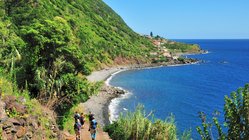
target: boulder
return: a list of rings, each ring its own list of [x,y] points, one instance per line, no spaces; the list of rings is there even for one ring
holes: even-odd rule
[[[32,116],[28,117],[26,121],[29,126],[34,126],[39,125],[37,123],[38,117],[36,116],[30,115]]]
[[[21,128],[20,126],[16,134],[17,138],[21,138],[22,137],[27,133],[27,129],[25,127],[21,126]]]
[[[16,140],[16,137],[10,133],[6,134],[8,133],[4,132],[2,134],[3,138],[2,136],[3,140]]]
[[[13,125],[17,125],[20,126],[21,124],[19,121],[13,118],[9,118],[8,121],[9,123],[10,121]]]
[[[27,131],[26,136],[31,139],[33,136],[32,132],[28,132]]]
[[[33,120],[31,123],[34,129],[37,130],[39,127],[36,121],[37,120]]]
[[[10,106],[8,105],[11,104],[11,103],[16,101],[16,97],[15,96],[7,95],[3,97],[3,100],[6,104],[6,106]]]
[[[21,114],[25,114],[27,111],[26,110],[26,106],[22,104],[15,102],[13,106],[17,112]]]
[[[11,128],[11,133],[15,134],[16,132],[17,134],[17,129],[14,127]]]
[[[26,122],[26,120],[22,118],[17,120],[19,121],[19,122],[21,126],[25,126]]]
[[[7,122],[4,123],[2,128],[4,131],[8,129],[9,128],[13,127],[13,124],[12,123],[7,121]]]
[[[27,113],[26,112],[26,106],[22,104],[17,102],[16,97],[14,96],[6,95],[8,96],[4,96],[3,102],[4,101],[6,105],[6,109],[10,110],[11,111],[15,110],[17,112],[21,114]]]

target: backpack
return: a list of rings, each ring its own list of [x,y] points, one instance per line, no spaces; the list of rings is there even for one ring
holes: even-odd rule
[[[80,118],[80,115],[79,114],[75,114],[74,117],[76,123],[78,121],[76,120]]]
[[[97,128],[97,124],[96,120],[92,120],[91,123],[91,127],[92,129],[96,129]]]

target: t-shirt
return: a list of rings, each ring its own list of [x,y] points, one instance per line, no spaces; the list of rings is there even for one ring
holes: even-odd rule
[[[95,115],[91,114],[89,116],[89,120],[92,121],[93,120],[93,116]]]
[[[83,125],[85,121],[84,122],[84,117],[82,116],[81,115],[79,119],[81,124],[82,125]]]

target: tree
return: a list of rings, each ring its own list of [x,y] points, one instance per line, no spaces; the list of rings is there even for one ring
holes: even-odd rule
[[[244,88],[240,88],[235,92],[231,93],[231,97],[230,99],[227,95],[225,98],[225,108],[224,106],[225,114],[225,118],[228,128],[228,132],[227,137],[230,138],[238,139],[243,140],[248,140],[249,138],[249,84],[247,84]]]
[[[1,0],[0,3],[0,17],[4,17],[5,13],[5,6],[4,1]]]
[[[248,140],[249,138],[249,84],[246,84],[244,88],[240,88],[235,92],[231,92],[231,97],[225,96],[225,103],[224,107],[225,115],[224,113],[225,123],[227,125],[223,126],[223,127],[227,127],[228,131],[226,133],[222,131],[222,127],[218,121],[216,117],[214,117],[212,122],[208,123],[206,120],[206,116],[202,114],[200,118],[202,119],[202,130],[201,127],[197,127],[197,130],[201,136],[202,140],[208,140],[212,139],[211,131],[209,131],[213,125],[217,127],[218,133],[218,139],[222,140],[227,139],[231,139]]]
[[[150,32],[150,36],[153,37],[153,32]]]
[[[73,35],[72,31],[66,20],[60,17],[56,17],[52,20],[37,21],[28,26],[24,26],[21,30],[21,35],[26,42],[27,42],[27,46],[21,51],[24,56],[22,62],[22,68],[23,70],[21,74],[24,75],[25,73],[24,79],[21,79],[22,82],[17,83],[25,83],[26,80],[29,84],[29,88],[32,92],[33,96],[44,99],[50,99],[45,101],[50,105],[47,106],[53,106],[56,101],[60,98],[64,81],[61,80],[64,74],[70,73],[75,77],[80,70],[82,71],[83,65],[81,61],[82,55],[75,44],[75,39]]]
[[[5,67],[8,71],[10,71],[11,76],[14,78],[13,76],[15,75],[14,70],[15,64],[21,60],[21,56],[19,52],[25,45],[24,41],[18,36],[16,34],[12,28],[12,24],[10,21],[6,20],[4,21],[0,19],[0,59],[0,64]]]

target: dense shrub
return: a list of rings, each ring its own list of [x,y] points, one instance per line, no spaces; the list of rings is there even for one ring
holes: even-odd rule
[[[159,140],[176,140],[177,138],[177,132],[176,127],[174,123],[174,119],[172,116],[168,118],[164,121],[158,119],[154,119],[152,114],[146,115],[143,106],[139,105],[134,113],[130,112],[124,115],[121,115],[118,120],[109,125],[105,127],[105,131],[107,131],[111,137],[112,139],[119,140],[128,140],[132,139],[137,140],[154,140],[152,139]],[[148,119],[152,117],[152,120]]]
[[[207,119],[206,115],[203,113],[199,114],[202,121],[202,127],[197,127],[197,130],[203,140],[208,140],[213,139],[212,134],[211,127],[215,126],[216,127],[218,132],[217,131],[218,136],[216,139],[222,140],[229,139],[244,140],[248,140],[249,138],[249,84],[246,84],[244,88],[240,88],[236,91],[238,92],[233,92],[231,93],[231,97],[226,96],[225,99],[224,112],[225,112],[224,116],[225,120],[225,125],[221,125],[218,121],[217,118],[214,117],[211,122],[208,122]],[[221,128],[225,128],[228,130],[226,131],[225,131]]]

